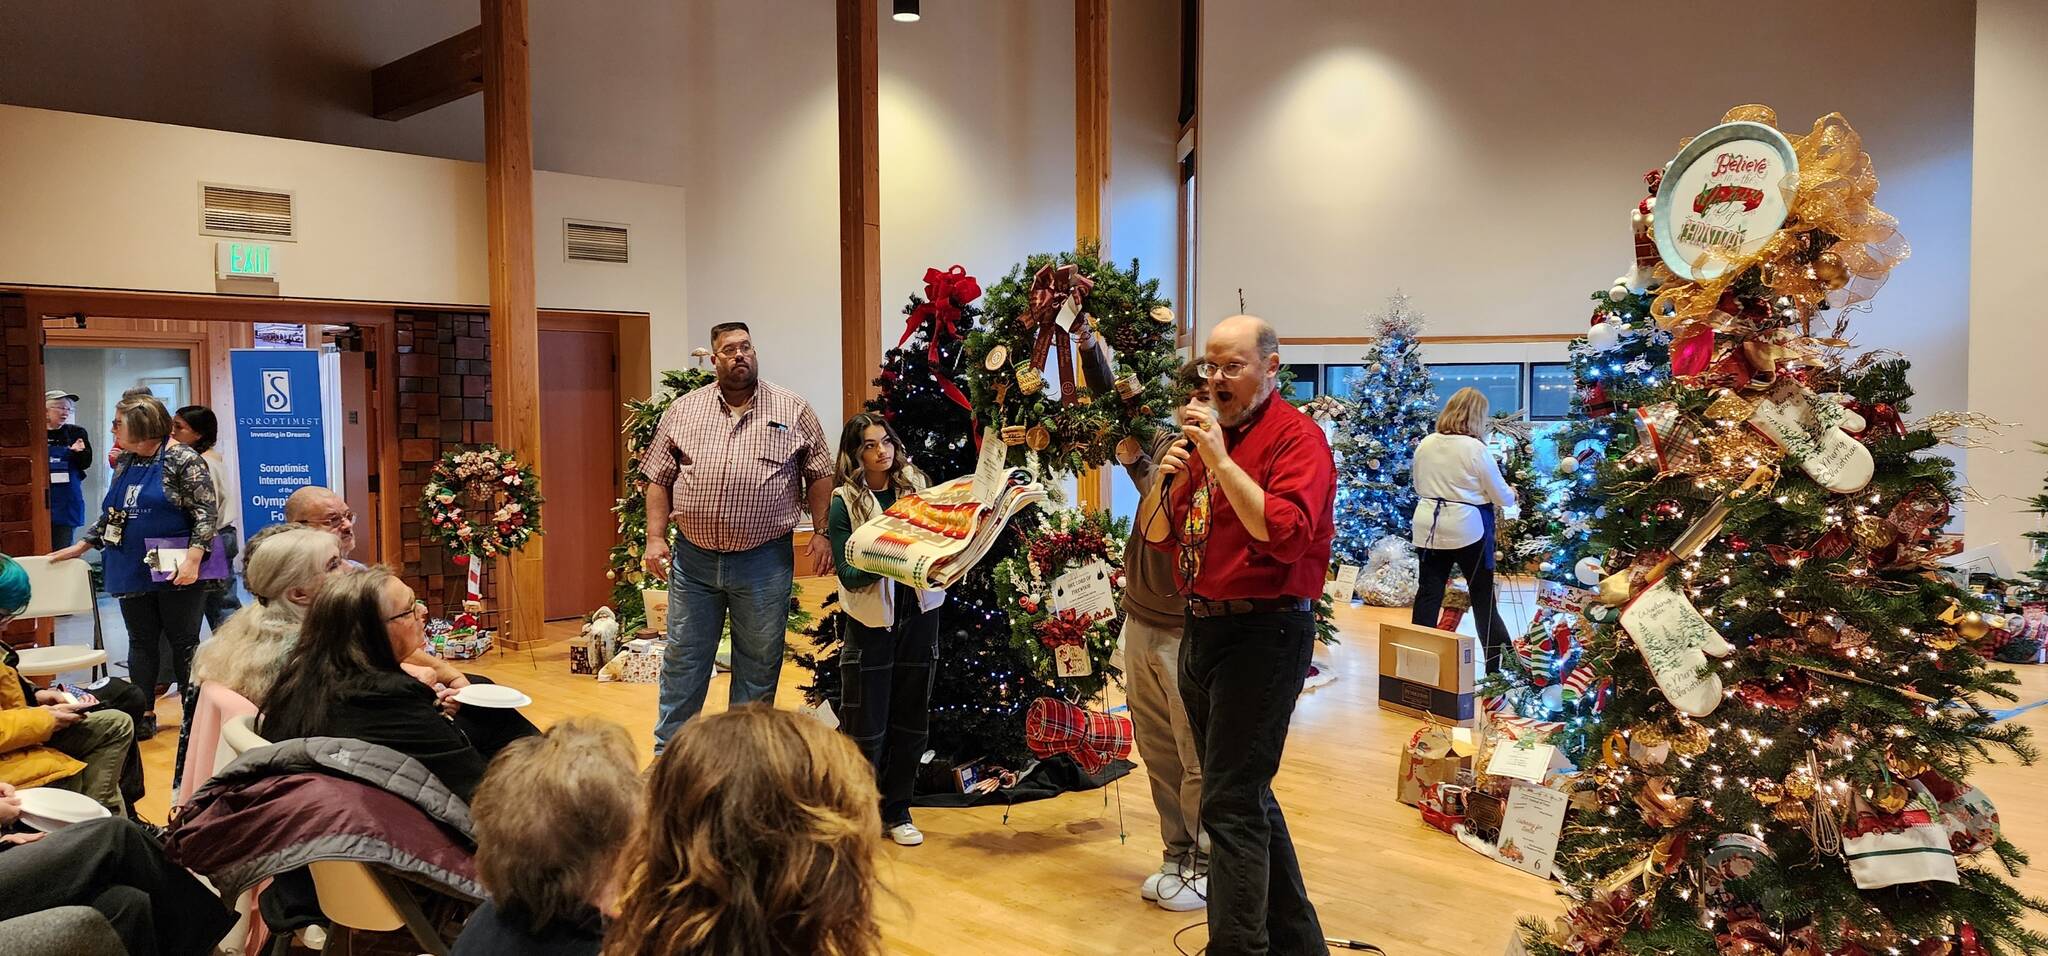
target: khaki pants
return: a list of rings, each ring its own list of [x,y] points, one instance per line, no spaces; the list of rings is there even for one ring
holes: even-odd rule
[[[55,782],[53,786],[78,792],[101,804],[117,817],[127,815],[120,784],[124,761],[133,737],[133,723],[128,714],[109,709],[86,714],[81,722],[53,733],[48,742],[49,746],[86,764],[84,769],[70,778]]]
[[[1201,829],[1199,809],[1202,789],[1202,773],[1196,745],[1177,684],[1183,631],[1179,622],[1163,628],[1127,614],[1122,630],[1128,706],[1133,720],[1136,743],[1147,774],[1160,822],[1166,860],[1178,859],[1196,850]]]

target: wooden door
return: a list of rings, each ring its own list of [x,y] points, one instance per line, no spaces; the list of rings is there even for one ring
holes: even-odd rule
[[[380,429],[376,426],[379,405],[372,353],[359,351],[343,351],[338,354],[342,411],[341,426],[343,455],[344,497],[358,517],[355,524],[356,546],[354,558],[364,561],[379,560],[383,552],[378,516],[381,512]]]
[[[610,510],[618,496],[621,408],[616,382],[617,331],[613,330],[544,328],[538,332],[540,353],[541,469],[543,504],[545,616],[551,620],[583,616],[609,601],[608,554],[615,539],[616,519]]]

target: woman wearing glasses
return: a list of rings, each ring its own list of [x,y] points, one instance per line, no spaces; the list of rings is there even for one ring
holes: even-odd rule
[[[1470,387],[1458,390],[1444,405],[1433,432],[1416,445],[1411,475],[1418,500],[1410,536],[1420,555],[1420,581],[1411,619],[1418,626],[1436,626],[1449,575],[1455,567],[1467,580],[1476,628],[1485,647],[1488,672],[1494,672],[1511,638],[1494,600],[1495,530],[1499,510],[1509,518],[1516,517],[1517,501],[1486,444],[1489,403],[1483,394]]]
[[[300,638],[265,703],[259,732],[271,741],[314,736],[353,738],[388,747],[417,759],[447,787],[467,801],[472,796],[491,756],[513,740],[539,732],[515,710],[463,708],[453,700],[454,687],[430,688],[401,668],[400,662],[424,645],[426,611],[412,590],[386,568],[374,567],[330,575],[307,611]]]

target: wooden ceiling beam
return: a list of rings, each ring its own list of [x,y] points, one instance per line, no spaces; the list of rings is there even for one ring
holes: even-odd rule
[[[483,29],[480,25],[371,70],[372,113],[377,118],[389,121],[400,120],[482,91],[484,87]]]

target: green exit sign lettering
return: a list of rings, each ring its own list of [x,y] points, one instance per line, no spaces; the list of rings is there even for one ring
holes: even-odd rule
[[[223,278],[276,278],[273,246],[267,243],[251,242],[224,242],[217,242],[217,274]]]

